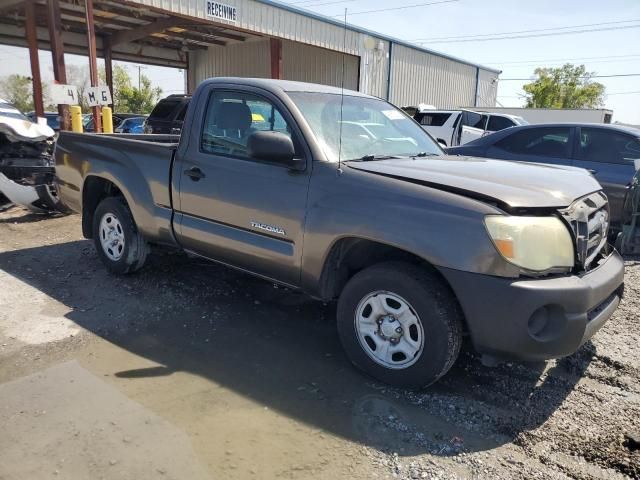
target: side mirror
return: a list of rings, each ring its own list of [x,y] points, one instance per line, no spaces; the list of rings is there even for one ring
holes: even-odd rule
[[[295,159],[295,149],[291,138],[287,135],[280,132],[268,131],[258,131],[249,136],[247,144],[248,153],[251,158],[278,163],[286,165],[290,168],[298,170],[304,169],[304,163]]]
[[[449,147],[447,145],[446,143],[443,139],[439,138],[438,137],[437,141],[440,146],[445,149]]]

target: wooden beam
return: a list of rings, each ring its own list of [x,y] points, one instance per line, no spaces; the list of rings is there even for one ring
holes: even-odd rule
[[[191,32],[176,32],[171,30],[168,30],[162,33],[163,36],[171,37],[173,39],[182,39],[221,46],[226,46],[226,42],[219,40],[196,34],[194,34]],[[159,38],[161,37],[153,35],[152,38]]]
[[[113,59],[115,60],[178,68],[186,68],[186,54],[182,50],[183,44],[170,45],[165,43],[158,46],[146,46],[139,43],[121,45],[113,49]],[[7,22],[6,18],[0,18],[0,43],[10,45],[28,48],[23,28]],[[66,29],[63,33],[65,52],[86,57],[88,48],[86,30],[78,33]],[[37,36],[40,50],[46,50],[51,51],[50,34],[48,26],[37,26]],[[98,56],[103,56],[102,37],[97,37],[97,50]],[[208,47],[198,47],[204,49]]]
[[[49,34],[52,53],[52,60],[55,80],[61,84],[66,84],[67,81],[64,54],[64,47],[62,37],[62,28],[61,21],[59,0],[48,0],[47,5]],[[69,130],[70,125],[69,110],[66,105],[59,105],[58,110],[60,117],[60,130]]]
[[[271,66],[271,79],[283,79],[282,64],[282,40],[274,38],[270,38],[270,44]]]
[[[103,53],[105,65],[105,79],[108,87],[111,93],[113,99],[114,95],[113,82],[113,55],[112,50],[111,35],[106,35],[102,37],[103,39]],[[109,105],[113,108],[113,104]]]
[[[0,14],[4,14],[11,10],[14,10],[21,6],[24,0],[0,0]]]
[[[246,41],[247,37],[218,29],[208,29],[205,24],[198,24],[197,26],[193,26],[190,30],[190,33],[204,35],[209,36],[213,36],[241,42]]]
[[[36,28],[37,28],[35,14],[35,9],[33,0],[28,0],[25,2],[26,32],[26,37],[28,45],[31,69],[34,109],[37,117],[44,117],[44,106],[40,67],[38,53],[38,44]]]
[[[115,33],[112,38],[112,45],[117,45],[123,43],[129,43],[149,36],[154,33],[161,33],[168,28],[186,24],[184,20],[173,18],[165,18],[140,27]]]
[[[90,74],[91,87],[99,87],[98,80],[97,57],[96,48],[95,30],[93,18],[93,0],[85,0],[85,9],[87,29],[87,34]],[[94,133],[102,133],[101,116],[101,109],[99,105],[92,107],[94,123]]]

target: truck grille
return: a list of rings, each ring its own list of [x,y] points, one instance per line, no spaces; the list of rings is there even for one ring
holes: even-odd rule
[[[607,252],[607,239],[609,227],[609,207],[606,195],[601,191],[589,195],[576,201],[569,208],[559,211],[572,230],[577,254],[578,267],[582,270],[586,271],[590,269],[596,259]]]

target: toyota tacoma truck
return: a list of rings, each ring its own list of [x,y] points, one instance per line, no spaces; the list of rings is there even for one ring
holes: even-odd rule
[[[348,358],[360,369],[382,381],[399,386],[423,388],[443,376],[454,363],[465,335],[486,359],[538,360],[571,355],[611,317],[623,295],[624,265],[620,255],[607,244],[608,202],[597,181],[586,170],[446,155],[432,137],[402,111],[378,98],[326,86],[266,79],[216,78],[201,83],[190,102],[181,135],[98,135],[61,132],[55,152],[59,196],[68,207],[82,214],[82,234],[94,241],[99,256],[111,273],[126,274],[142,268],[151,244],[174,247],[304,292],[323,301],[337,300],[337,329]]]

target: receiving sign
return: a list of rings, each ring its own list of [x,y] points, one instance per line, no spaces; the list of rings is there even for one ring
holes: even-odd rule
[[[51,84],[49,87],[49,95],[51,98],[53,104],[60,105],[77,105],[79,102],[78,90],[76,86],[71,85],[59,84]]]
[[[93,107],[96,106],[113,104],[110,89],[106,86],[100,86],[96,87],[90,87],[85,90],[83,96],[85,103],[89,106]]]
[[[205,0],[205,9],[207,18],[211,18],[220,19],[235,23],[237,22],[237,8],[232,6],[227,5],[217,2]]]

